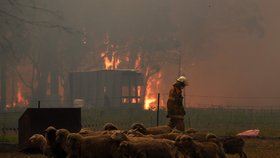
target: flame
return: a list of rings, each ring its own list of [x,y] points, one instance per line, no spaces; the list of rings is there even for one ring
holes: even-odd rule
[[[138,69],[140,69],[141,61],[141,57],[139,53],[137,56],[137,58],[135,62],[135,67],[136,71]]]
[[[117,69],[121,62],[121,60],[116,57],[116,52],[112,52],[112,57],[111,59],[108,57],[106,52],[102,52],[100,56],[102,56],[100,57],[104,59],[104,61],[105,69],[110,70],[112,70]]]
[[[17,105],[15,104],[21,105],[25,107],[27,107],[29,105],[29,101],[25,98],[24,97],[22,93],[22,83],[21,85],[18,81],[17,85],[18,89],[17,87],[17,92],[16,96],[17,98],[16,103],[14,102],[12,106],[14,107]]]
[[[130,59],[127,55],[125,58],[126,62],[129,62],[130,60]]]
[[[47,81],[46,94],[48,96],[52,95],[51,94],[51,73],[48,73]]]
[[[121,62],[121,61],[116,55],[116,51],[112,50],[113,49],[118,49],[118,45],[111,44],[110,39],[110,37],[108,33],[107,32],[104,36],[104,38],[103,42],[106,46],[106,51],[101,53],[100,55],[102,59],[103,57],[105,68],[105,69],[109,70],[113,70],[118,68],[118,67]],[[108,56],[109,53],[111,56],[111,60]]]
[[[155,74],[148,79],[147,83],[145,99],[144,108],[146,110],[153,110],[153,111],[157,109],[158,100],[157,99],[157,93],[158,93],[161,82],[161,76],[162,76],[161,72],[157,72],[159,73]],[[163,104],[163,101],[164,100],[160,99],[160,105],[162,108]],[[147,69],[146,74],[147,76],[149,70],[150,69]]]
[[[145,98],[144,109],[147,110],[151,109],[153,103],[153,105],[154,105],[157,99],[153,96],[152,84],[153,80],[151,77],[147,82],[146,93]]]
[[[60,75],[59,78],[59,95],[61,98],[61,103],[63,103],[65,99],[65,93],[64,86],[65,84],[63,79]]]

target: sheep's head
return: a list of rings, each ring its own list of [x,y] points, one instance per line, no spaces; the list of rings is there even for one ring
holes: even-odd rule
[[[176,145],[180,146],[184,146],[185,147],[189,146],[193,144],[193,138],[191,136],[185,135],[180,135],[182,136],[177,136],[175,140],[176,144]]]
[[[56,137],[56,133],[57,129],[52,126],[49,126],[45,131],[45,137],[47,141],[48,144],[51,144],[55,142]]]
[[[80,148],[82,137],[80,134],[76,133],[72,133],[68,134],[68,135],[66,139],[67,144],[68,144],[70,149],[75,150],[79,148]]]
[[[58,129],[56,132],[56,142],[60,143],[58,144],[66,143],[66,139],[68,135],[70,132],[66,129]]]
[[[79,132],[79,134],[88,134],[93,132],[93,130],[89,128],[82,128]]]
[[[207,133],[206,137],[205,138],[206,140],[210,140],[217,139],[217,136],[215,134],[211,133]]]
[[[42,134],[35,134],[31,136],[28,141],[29,141],[30,145],[34,146],[32,147],[36,147],[38,148],[44,152],[43,150],[44,146],[48,143],[47,142],[45,138]]]
[[[103,128],[103,129],[107,131],[118,130],[118,129],[114,124],[110,123],[106,123]]]
[[[144,135],[136,129],[131,129],[127,131],[127,135],[133,137],[143,137]]]
[[[33,144],[42,143],[40,142],[45,141],[45,137],[43,135],[39,134],[35,134],[33,135],[29,138],[29,142],[31,142]]]
[[[111,137],[112,139],[120,142],[127,140],[128,140],[127,136],[123,133],[125,132],[117,131],[115,132],[111,135]]]
[[[138,131],[143,134],[147,134],[147,131],[143,124],[139,123],[136,123],[132,124],[132,125],[130,129],[133,129]]]

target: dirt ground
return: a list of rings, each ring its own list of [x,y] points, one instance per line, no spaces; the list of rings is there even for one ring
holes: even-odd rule
[[[245,145],[245,151],[247,154],[248,158],[280,158],[280,138],[276,139],[252,139],[246,138],[248,139],[245,139],[246,144]],[[10,144],[0,143],[0,158],[47,158],[42,155],[38,154],[26,154],[18,152],[15,151],[17,151],[17,147],[16,145]],[[236,155],[227,155],[228,158],[238,158],[238,156]]]

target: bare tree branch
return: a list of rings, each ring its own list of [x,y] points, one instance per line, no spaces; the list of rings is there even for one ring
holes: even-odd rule
[[[76,33],[83,34],[83,32],[79,30],[56,24],[50,24],[49,22],[45,21],[33,21],[25,19],[9,13],[3,10],[0,10],[0,15],[2,14],[14,19],[15,20],[28,24],[33,25],[49,28],[56,28],[61,29],[69,33]]]
[[[42,11],[55,16],[59,18],[60,19],[64,18],[56,12],[49,9],[44,8],[35,6],[36,5],[31,6],[33,5],[27,5],[20,3],[16,3],[16,5],[27,8],[30,8],[36,10]]]
[[[17,57],[13,48],[13,46],[11,42],[4,36],[1,36],[3,40],[7,43],[6,47],[12,56],[7,56],[7,58],[10,64],[13,68],[20,79],[25,86],[29,88],[33,88],[31,87],[33,86],[26,81],[24,79],[22,75],[18,70],[16,66],[18,62],[19,63],[20,62],[20,58]],[[0,42],[0,43],[2,46],[4,45]]]

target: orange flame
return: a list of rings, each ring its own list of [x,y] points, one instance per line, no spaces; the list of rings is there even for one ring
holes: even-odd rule
[[[138,69],[140,69],[141,61],[141,57],[139,53],[137,56],[137,58],[135,62],[135,67],[136,71]]]
[[[153,83],[152,78],[150,78],[147,83],[146,92],[145,98],[144,109],[147,110],[152,109],[151,106],[152,108],[152,103],[154,107],[154,103],[155,104],[157,99],[153,96],[152,83],[152,81]]]
[[[127,55],[125,58],[126,62],[129,62],[130,60],[130,59]]]
[[[116,57],[116,52],[112,52],[112,59],[110,60],[108,56],[107,57],[106,52],[102,52],[101,55],[102,58],[104,59],[105,69],[109,70],[113,70],[118,68],[118,67],[121,62],[121,60]]]
[[[144,109],[147,110],[153,110],[153,111],[157,109],[157,93],[158,93],[161,82],[161,72],[158,72],[157,74],[150,77],[147,82],[146,93],[145,98]],[[160,106],[163,106],[163,101],[164,100],[160,99]],[[148,73],[149,72],[146,72],[146,76]],[[149,71],[149,69],[146,70]]]
[[[61,98],[61,103],[63,103],[65,99],[65,95],[64,84],[65,84],[63,79],[60,75],[59,78],[59,94]]]
[[[29,101],[26,99],[24,97],[22,93],[22,86],[18,81],[17,85],[18,89],[17,88],[17,93],[16,97],[17,95],[17,99],[16,103],[20,105],[24,105],[22,106],[27,107],[29,105]]]

